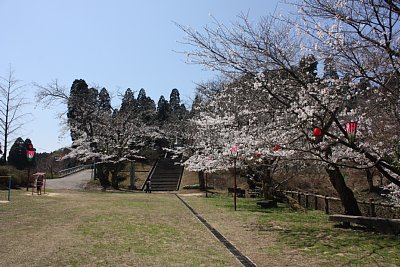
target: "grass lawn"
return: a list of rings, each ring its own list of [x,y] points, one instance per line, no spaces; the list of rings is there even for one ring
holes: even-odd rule
[[[58,192],[54,191],[42,196],[32,195],[23,190],[13,190],[10,203],[0,203],[0,266],[240,266],[239,262],[223,247],[173,194],[114,193],[88,192]],[[207,198],[195,196],[184,195],[180,196],[199,212],[211,225],[217,229],[259,266],[400,266],[400,237],[393,237],[358,231],[333,228],[324,214],[320,212],[294,213],[283,207],[271,210],[263,210],[257,207],[254,199],[238,199],[238,211],[233,211],[233,197],[215,197]]]
[[[244,254],[248,256],[259,266],[400,266],[400,236],[390,236],[356,230],[336,228],[328,221],[328,217],[322,211],[293,212],[282,206],[275,209],[265,210],[257,207],[255,199],[238,199],[238,208],[236,213],[233,209],[233,198],[217,196],[209,198],[198,198],[188,197],[184,198],[210,223],[224,235],[230,237],[232,241]]]
[[[200,224],[189,211],[174,195],[164,194],[80,192],[51,192],[47,195],[38,196],[30,194],[23,190],[13,190],[10,203],[0,203],[0,266],[240,266],[236,259]]]

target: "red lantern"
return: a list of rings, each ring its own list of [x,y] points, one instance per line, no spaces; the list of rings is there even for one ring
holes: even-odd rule
[[[355,135],[357,128],[357,122],[350,122],[346,123],[346,131],[349,135],[351,134]]]
[[[319,128],[318,127],[314,128],[313,132],[314,136],[319,137],[317,136],[321,136],[322,132],[323,131]]]
[[[34,149],[32,144],[29,144],[27,147],[26,153],[28,161],[32,161],[33,158],[35,154],[35,149]]]
[[[349,139],[350,143],[354,143],[356,134],[357,126],[357,122],[353,121],[354,122],[350,122],[346,123],[346,131],[349,137]]]
[[[237,152],[239,150],[239,146],[232,146],[230,150],[232,154],[232,152]]]
[[[27,153],[27,157],[30,162],[33,158],[35,153],[35,151],[32,151],[28,150]]]
[[[275,145],[277,146],[274,146],[273,150],[276,151],[280,150],[281,148],[281,146],[279,145]]]
[[[231,155],[235,160],[237,159],[239,154],[238,149],[239,151],[239,146],[232,146],[230,150]]]

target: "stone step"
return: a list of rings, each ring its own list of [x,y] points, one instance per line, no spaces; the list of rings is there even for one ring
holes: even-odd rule
[[[179,160],[168,158],[163,158],[158,161],[152,174],[151,179],[152,191],[175,191],[179,185],[180,180],[183,169],[183,167],[175,163],[179,162]]]

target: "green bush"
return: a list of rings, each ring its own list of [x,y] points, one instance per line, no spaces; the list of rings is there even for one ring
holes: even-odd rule
[[[17,170],[15,167],[11,166],[0,166],[0,177],[3,176],[11,176],[12,178],[12,187],[15,188],[25,184],[27,177],[27,172],[23,170]],[[8,184],[8,179],[2,178],[0,178],[0,185],[3,186],[7,186]]]

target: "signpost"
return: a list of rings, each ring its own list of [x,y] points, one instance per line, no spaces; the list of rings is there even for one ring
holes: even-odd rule
[[[30,190],[29,189],[30,179],[30,166],[35,154],[35,152],[36,150],[34,149],[32,144],[28,144],[26,150],[27,159],[28,163],[28,169],[27,186],[26,191]]]

